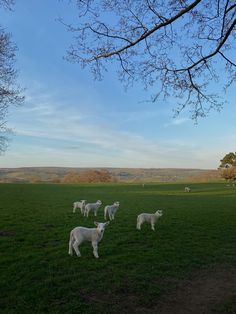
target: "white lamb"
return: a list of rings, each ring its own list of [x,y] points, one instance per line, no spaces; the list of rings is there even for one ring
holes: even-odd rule
[[[102,205],[102,202],[99,200],[98,199],[96,203],[89,203],[85,205],[84,216],[88,217],[89,216],[89,212],[92,211],[94,212],[94,216],[98,216],[97,215],[98,208]]]
[[[104,218],[105,220],[108,212],[109,218],[110,220],[114,220],[114,217],[119,207],[119,203],[117,200],[113,205],[109,205],[105,206],[104,211]]]
[[[162,210],[157,210],[154,214],[144,213],[138,215],[137,220],[137,224],[136,228],[139,230],[141,230],[141,225],[145,222],[147,222],[151,224],[151,228],[154,232],[155,230],[155,224],[158,219],[162,216]]]
[[[75,202],[73,204],[73,213],[77,212],[76,211],[76,209],[80,209],[81,210],[81,214],[85,213],[84,212],[86,201],[87,200],[83,200]]]
[[[191,191],[190,187],[185,187],[185,192],[190,192]]]
[[[110,222],[101,223],[95,222],[93,223],[98,227],[94,228],[76,227],[70,232],[69,247],[69,255],[73,255],[73,248],[79,258],[81,254],[79,250],[79,246],[82,242],[87,241],[91,242],[93,249],[93,254],[95,258],[99,258],[98,253],[98,244],[101,240],[102,239],[105,228]]]

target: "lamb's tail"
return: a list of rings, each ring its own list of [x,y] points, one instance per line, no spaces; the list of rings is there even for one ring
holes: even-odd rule
[[[69,249],[68,253],[69,255],[73,255],[73,241],[74,243],[73,229],[70,233],[69,244]]]

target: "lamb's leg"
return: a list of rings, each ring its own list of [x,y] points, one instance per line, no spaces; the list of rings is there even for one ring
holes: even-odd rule
[[[151,228],[154,232],[155,230],[155,223],[151,222]]]
[[[95,258],[99,258],[98,253],[98,247],[97,242],[92,242],[93,252]]]
[[[94,216],[97,216],[97,209],[95,209],[94,212]]]
[[[139,219],[137,219],[137,224],[136,228],[139,230],[141,230],[141,223]]]
[[[80,245],[82,241],[76,240],[75,240],[73,244],[72,244],[75,251],[78,257],[82,256],[81,255],[80,251],[79,250],[79,245]]]
[[[75,204],[73,208],[73,213],[75,213],[76,209],[76,208]]]

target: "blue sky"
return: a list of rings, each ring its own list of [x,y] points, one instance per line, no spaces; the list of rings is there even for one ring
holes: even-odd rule
[[[1,23],[12,35],[12,40],[18,45],[17,62],[16,66],[19,70],[19,82],[25,89],[25,103],[20,107],[15,107],[10,110],[8,117],[8,126],[13,129],[14,133],[11,137],[9,149],[0,158],[0,167],[53,166],[86,167],[132,167],[157,168],[168,167],[213,169],[218,167],[220,159],[228,152],[235,151],[236,135],[235,119],[236,115],[235,99],[236,94],[235,89],[228,90],[227,94],[222,96],[229,101],[220,113],[212,111],[208,117],[199,121],[196,126],[186,111],[174,119],[172,108],[175,108],[175,100],[170,98],[168,102],[160,101],[156,103],[144,102],[151,95],[138,84],[126,92],[116,77],[115,69],[111,67],[102,82],[94,81],[91,73],[87,70],[82,70],[79,65],[69,63],[62,58],[66,55],[66,50],[72,41],[72,37],[57,20],[59,16],[71,21],[75,16],[75,12],[68,1],[47,0],[21,0],[16,2],[13,12],[0,11]]]

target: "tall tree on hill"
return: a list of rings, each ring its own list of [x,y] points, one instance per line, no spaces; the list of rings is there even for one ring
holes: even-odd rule
[[[140,80],[145,88],[151,87],[157,91],[150,97],[152,101],[174,97],[176,103],[175,113],[178,114],[183,110],[187,108],[192,119],[196,120],[200,117],[205,117],[211,109],[221,110],[225,100],[220,97],[220,90],[225,90],[235,82],[236,76],[236,62],[235,58],[236,38],[236,2],[232,0],[218,0],[214,1],[200,0],[119,0],[73,0],[79,12],[79,21],[77,26],[60,20],[74,35],[74,41],[68,51],[67,57],[69,61],[79,63],[82,67],[89,66],[96,79],[101,79],[103,74],[107,69],[108,61],[118,63],[118,76],[127,87]]]
[[[228,181],[236,182],[236,153],[231,152],[227,154],[226,154],[222,160],[221,159],[220,169],[220,173],[223,178]]]
[[[226,154],[222,160],[221,161],[220,168],[228,168],[233,166],[236,167],[236,151],[235,153],[231,152],[227,154]]]
[[[24,98],[21,94],[21,90],[16,84],[17,72],[14,67],[15,55],[17,48],[11,41],[11,35],[5,31],[5,30],[0,24],[0,154],[5,150],[7,146],[9,130],[6,124],[6,117],[10,106],[15,105],[21,104]],[[11,0],[0,0],[0,9],[4,8],[10,10],[15,1]]]

